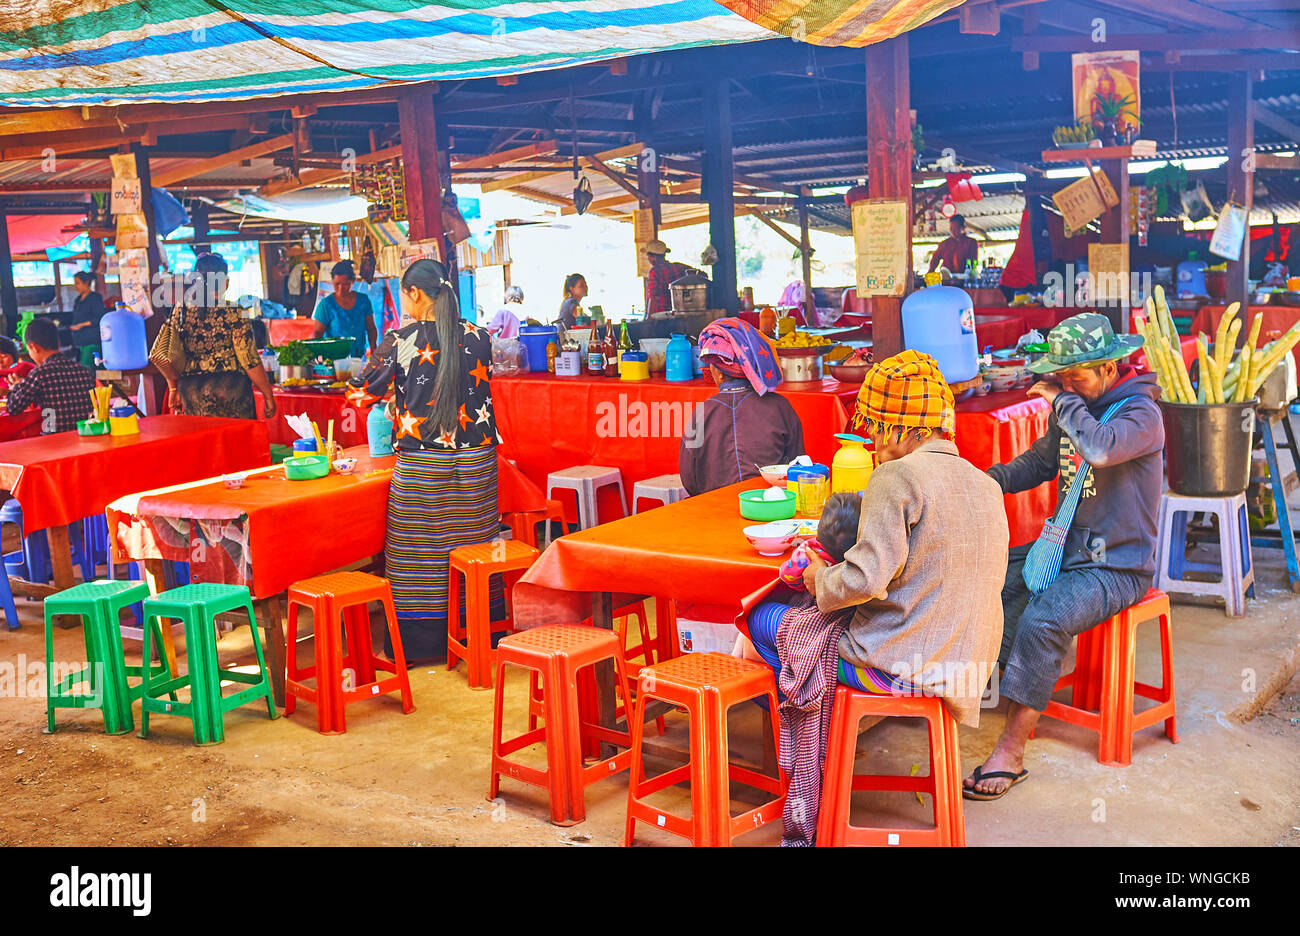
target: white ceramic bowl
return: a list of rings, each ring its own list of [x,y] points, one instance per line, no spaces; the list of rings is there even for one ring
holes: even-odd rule
[[[746,527],[743,532],[747,539],[761,556],[781,556],[794,545],[799,524],[794,521],[772,521],[772,522]]]
[[[337,459],[332,463],[336,472],[340,474],[352,474],[358,460],[354,457],[346,457]]]
[[[1012,389],[1018,381],[1018,377],[1014,375],[993,375],[991,378],[992,391],[1003,391]]]
[[[760,467],[760,475],[765,482],[772,486],[784,488],[786,483],[787,465],[770,465]]]
[[[245,484],[245,476],[242,474],[227,474],[222,476],[222,480],[226,487],[232,490],[238,490]]]

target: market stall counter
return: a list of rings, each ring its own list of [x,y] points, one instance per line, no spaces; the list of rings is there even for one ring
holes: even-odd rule
[[[184,483],[219,472],[231,472],[265,465],[270,454],[266,427],[258,421],[176,415],[140,418],[138,435],[80,436],[74,431],[0,443],[0,488],[8,490],[22,506],[25,533],[48,529],[56,591],[72,586],[73,578],[67,526],[80,519],[104,512],[109,502],[141,488]],[[27,593],[44,594],[52,589],[36,585]]]
[[[692,409],[717,390],[707,379],[670,384],[660,377],[636,382],[597,378],[557,378],[542,374],[492,378],[493,401],[504,452],[543,491],[550,472],[586,463],[619,468],[628,497],[636,480],[677,472],[681,438]],[[1046,431],[1050,407],[1041,399],[1027,397],[1022,389],[970,398],[957,406],[957,444],[961,454],[982,470],[1015,457]],[[816,462],[829,465],[840,445],[833,435],[844,430],[861,385],[826,379],[817,390],[783,391],[801,420],[807,452]],[[1055,505],[1055,486],[1048,484],[1006,498],[1013,546],[1033,540]],[[618,516],[617,494],[606,488],[610,500],[601,500],[603,518]],[[570,523],[576,520],[568,503]]]
[[[334,440],[344,447],[363,444],[367,441],[366,416],[349,403],[342,390],[302,390],[274,387],[273,392],[278,411],[275,419],[267,421],[270,444],[290,446],[298,437],[289,426],[284,417],[288,415],[304,414],[314,421],[325,435],[329,421],[334,420]],[[258,416],[264,420],[264,401],[260,394],[256,394]]]

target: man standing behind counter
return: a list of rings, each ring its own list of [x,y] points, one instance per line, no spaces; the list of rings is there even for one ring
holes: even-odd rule
[[[929,271],[934,271],[940,264],[952,273],[961,273],[965,271],[968,261],[975,264],[978,259],[978,244],[975,239],[966,234],[966,223],[963,215],[957,214],[950,219],[950,236],[940,243],[930,258]]]

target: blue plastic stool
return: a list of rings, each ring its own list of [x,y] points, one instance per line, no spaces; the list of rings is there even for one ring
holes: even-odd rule
[[[1244,615],[1246,597],[1254,598],[1254,574],[1245,493],[1229,497],[1195,497],[1166,492],[1162,497],[1159,519],[1159,537],[1157,549],[1157,575],[1154,587],[1169,594],[1177,593],[1221,596],[1224,600],[1226,614],[1232,618]],[[1216,563],[1192,562],[1185,555],[1187,528],[1191,515],[1198,512],[1214,513],[1217,517],[1220,542],[1220,561]],[[1219,582],[1186,581],[1182,578],[1189,572],[1220,574]]]
[[[96,578],[99,565],[108,565],[108,531],[106,514],[97,514],[83,518],[79,560],[83,581],[91,581]]]
[[[14,553],[3,557],[9,574],[19,574],[28,581],[40,584],[49,583],[52,579],[52,566],[46,530],[36,531],[30,534],[25,533],[21,506],[16,499],[12,498],[0,506],[0,524],[13,523],[17,525],[23,546],[23,562],[19,563]],[[71,539],[72,562],[81,568],[83,579],[87,581],[93,580],[95,576],[93,567],[88,568],[85,558],[86,548],[84,544],[86,525],[83,521],[83,537]],[[107,557],[107,531],[106,518],[102,517],[105,562]]]
[[[12,592],[7,572],[0,576],[0,605],[3,609],[8,629],[13,630],[19,629],[20,625]]]

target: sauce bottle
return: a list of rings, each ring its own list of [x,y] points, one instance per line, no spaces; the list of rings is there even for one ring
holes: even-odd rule
[[[615,335],[616,327],[612,321],[607,324],[604,345],[604,376],[609,377],[617,377],[619,373],[619,351]]]
[[[598,333],[596,325],[592,323],[588,343],[587,372],[589,376],[604,376],[605,366],[604,352],[602,340]]]

